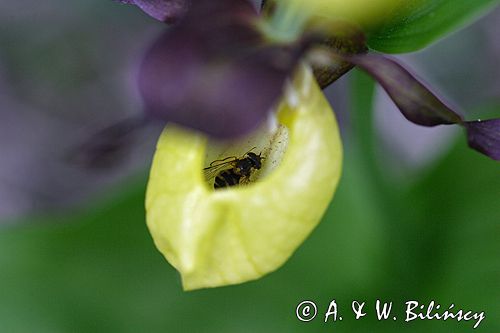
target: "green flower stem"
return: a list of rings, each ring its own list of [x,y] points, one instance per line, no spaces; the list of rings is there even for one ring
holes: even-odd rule
[[[422,267],[407,264],[411,262],[419,262],[422,249],[413,245],[415,236],[422,231],[419,226],[421,222],[414,219],[414,202],[406,200],[410,189],[399,182],[394,182],[388,174],[384,166],[377,158],[377,137],[374,126],[373,105],[375,86],[374,80],[362,71],[354,69],[351,84],[351,111],[353,127],[353,146],[345,150],[352,155],[346,154],[346,160],[352,159],[359,167],[358,172],[364,175],[363,184],[368,204],[364,204],[364,208],[370,209],[371,223],[379,225],[372,227],[381,229],[383,243],[378,247],[385,258],[382,262],[387,269],[378,275],[381,288],[391,288],[383,291],[387,295],[399,296],[401,292],[396,285],[387,285],[386,280],[393,280],[404,281],[408,284],[418,285]]]
[[[364,188],[361,194],[356,194],[356,200],[363,200],[361,204],[364,210],[370,211],[364,215],[372,218],[365,223],[371,224],[371,229],[378,229],[379,239],[374,241],[374,250],[380,252],[376,257],[387,257],[386,239],[387,235],[384,229],[385,225],[390,218],[387,207],[385,185],[381,183],[380,171],[375,159],[375,136],[373,122],[373,100],[375,88],[375,83],[373,79],[363,72],[357,69],[353,69],[351,78],[350,101],[351,103],[350,114],[352,126],[352,136],[351,138],[352,146],[346,149],[346,162],[355,167],[352,171],[353,177],[358,178],[357,183]],[[387,276],[387,272],[385,271],[379,275],[373,272],[372,276],[377,276],[377,281],[382,282]],[[380,259],[376,262],[383,262],[385,259]],[[348,177],[348,172],[346,168],[346,174]]]
[[[352,72],[350,97],[352,106],[351,111],[351,115],[354,133],[357,143],[365,158],[370,166],[375,165],[375,145],[376,143],[374,129],[374,119],[372,110],[373,108],[373,101],[375,89],[375,82],[370,76],[359,70],[357,68]]]
[[[352,74],[351,89],[351,113],[353,128],[353,146],[345,150],[352,154],[345,159],[350,159],[357,165],[359,173],[364,176],[362,180],[366,199],[363,208],[370,209],[371,223],[376,225],[371,227],[378,230],[383,236],[378,240],[383,243],[378,245],[377,250],[381,251],[380,256],[386,257],[380,261],[384,262],[384,266],[392,269],[373,273],[380,283],[380,287],[388,286],[384,281],[396,278],[406,279],[409,271],[401,268],[405,263],[405,255],[392,250],[393,244],[398,244],[397,248],[406,248],[405,236],[401,234],[401,216],[405,216],[402,195],[406,190],[391,181],[377,157],[377,137],[374,126],[373,105],[375,89],[375,81],[362,71],[355,69]],[[384,290],[389,294],[396,290]],[[401,274],[405,276],[396,276]]]

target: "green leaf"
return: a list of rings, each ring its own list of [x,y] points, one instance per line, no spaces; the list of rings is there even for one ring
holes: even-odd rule
[[[387,53],[402,53],[415,51],[421,49],[449,33],[464,26],[500,3],[499,0],[417,0],[408,2],[401,11],[401,14],[397,15],[391,20],[376,31],[370,34],[368,41],[369,46],[376,50]]]

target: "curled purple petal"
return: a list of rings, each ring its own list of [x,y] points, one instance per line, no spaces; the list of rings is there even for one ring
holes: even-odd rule
[[[141,115],[140,117],[133,117],[124,119],[100,130],[94,133],[78,145],[72,148],[66,158],[69,163],[82,167],[92,169],[103,169],[111,167],[122,161],[124,157],[128,154],[130,147],[134,140],[139,130],[145,127],[150,121]]]
[[[474,149],[490,157],[495,160],[500,161],[500,119],[493,119],[484,121],[479,120],[466,122],[464,125],[467,131],[469,146]]]
[[[431,127],[446,124],[462,124],[463,120],[461,116],[450,108],[426,87],[405,68],[400,64],[391,58],[375,54],[366,54],[367,55],[344,56],[350,61],[372,75],[386,91],[402,113],[408,120],[419,125]]]
[[[415,124],[432,127],[437,125],[456,124],[466,127],[469,146],[495,160],[500,160],[500,119],[496,119],[484,121],[466,121],[437,97],[405,68],[394,60],[380,55],[372,54],[350,56],[346,55],[340,55],[343,59],[347,59],[357,65],[370,74],[381,84],[406,118]]]
[[[284,82],[297,63],[302,50],[287,47],[266,44],[253,24],[257,14],[252,4],[245,0],[231,0],[203,1],[193,2],[188,13],[180,23],[162,35],[154,44],[144,57],[139,74],[139,88],[144,101],[146,114],[156,118],[177,123],[206,133],[214,137],[225,138],[241,136],[255,128],[263,121],[282,93]]]
[[[185,15],[188,9],[191,0],[114,0],[126,4],[134,4],[140,8],[149,15],[158,20],[168,23],[174,23],[180,18]]]

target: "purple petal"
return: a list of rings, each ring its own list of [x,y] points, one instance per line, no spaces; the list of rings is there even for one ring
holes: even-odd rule
[[[140,117],[133,117],[124,119],[100,130],[94,133],[70,151],[67,157],[68,162],[81,167],[95,169],[102,169],[111,167],[122,161],[129,151],[138,131],[148,125],[149,120],[141,115]]]
[[[280,46],[273,46],[264,43],[254,24],[257,14],[253,6],[247,0],[198,0],[179,24],[162,35],[145,55],[139,74],[139,88],[143,97],[147,114],[165,121],[170,121],[199,130],[216,137],[225,138],[240,136],[254,129],[263,121],[282,93],[284,82],[298,61],[301,51]]]
[[[467,131],[469,146],[495,160],[500,160],[500,119],[494,119],[490,120],[482,121],[481,120],[466,122],[465,127]]]
[[[460,124],[463,122],[462,117],[444,103],[399,63],[392,59],[384,56],[373,54],[365,54],[367,55],[346,56],[351,62],[357,65],[374,77],[379,83],[383,87],[405,117],[410,121],[419,125],[431,127],[446,124]]]
[[[394,60],[380,55],[372,54],[350,56],[340,55],[343,59],[347,59],[357,65],[370,74],[379,82],[407,119],[414,123],[425,126],[432,126],[450,124],[456,124],[466,127],[469,146],[474,149],[496,160],[500,160],[500,119],[496,119],[484,121],[471,121],[465,122],[461,116],[450,108],[437,97],[405,68]]]
[[[158,20],[168,23],[172,23],[176,22],[179,18],[185,15],[188,9],[190,1],[188,0],[115,0],[115,1],[127,4],[134,4],[140,8],[149,15]]]

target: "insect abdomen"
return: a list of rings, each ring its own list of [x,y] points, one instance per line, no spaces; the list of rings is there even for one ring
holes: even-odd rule
[[[214,186],[215,189],[219,188],[232,186],[237,185],[239,184],[241,176],[236,174],[231,168],[230,170],[226,170],[221,172],[215,177]]]

